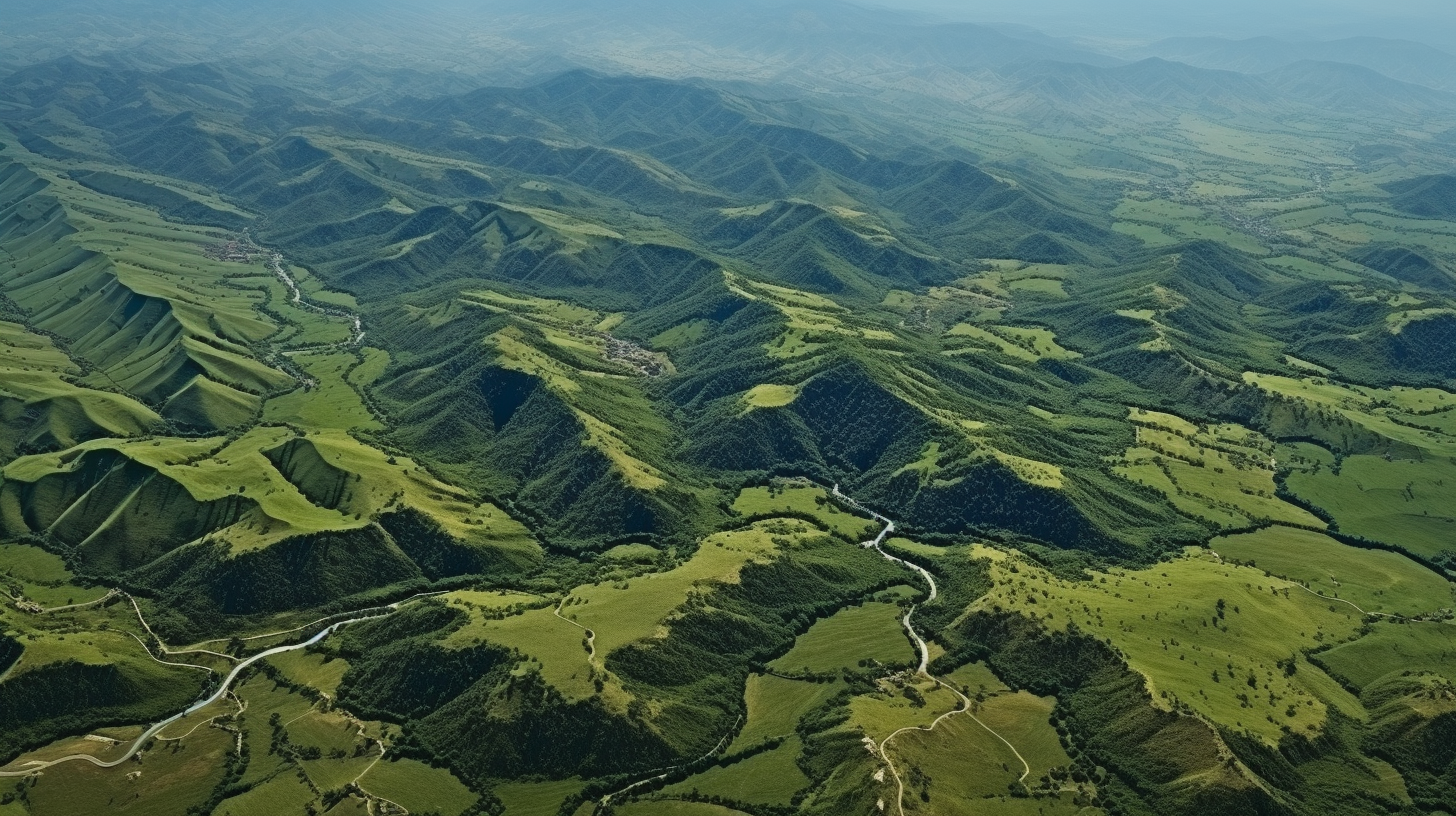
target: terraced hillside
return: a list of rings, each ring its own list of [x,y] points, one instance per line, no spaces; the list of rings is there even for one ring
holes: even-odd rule
[[[1456,236],[1440,206],[1453,115],[1443,103],[1289,102],[1325,82],[1315,70],[1258,79],[1167,64],[988,64],[972,89],[965,66],[869,79],[847,68],[833,94],[766,85],[565,72],[503,88],[430,73],[409,96],[411,73],[284,77],[254,62],[174,66],[61,58],[14,67],[0,83],[0,543],[0,774],[0,812],[602,814],[1441,814],[1453,800],[1452,487],[1456,482]],[[1379,109],[1394,158],[1370,158],[1348,123]]]

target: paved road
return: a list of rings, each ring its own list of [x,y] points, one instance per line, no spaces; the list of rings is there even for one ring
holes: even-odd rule
[[[83,754],[70,755],[46,762],[33,762],[18,770],[0,771],[0,777],[24,777],[65,762],[84,761],[102,768],[111,768],[122,764],[139,752],[145,743],[169,725],[203,709],[222,698],[243,671],[255,663],[276,655],[307,648],[320,642],[341,628],[352,623],[391,614],[402,606],[420,598],[441,593],[429,593],[411,597],[391,605],[364,610],[354,616],[331,624],[307,640],[299,643],[271,648],[243,660],[228,673],[220,685],[211,695],[194,703],[181,712],[151,726],[136,739],[121,757],[110,760],[102,760],[94,756]]]

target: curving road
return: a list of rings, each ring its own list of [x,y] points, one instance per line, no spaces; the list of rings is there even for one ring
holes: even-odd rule
[[[553,614],[558,618],[582,630],[586,633],[585,644],[588,654],[588,662],[594,666],[596,657],[596,653],[594,644],[595,636],[595,631],[570,618],[568,618],[561,614],[561,610],[570,597],[569,593],[553,610]]]
[[[136,739],[121,757],[105,761],[91,755],[75,754],[44,762],[33,761],[20,770],[0,771],[0,777],[25,777],[59,764],[74,761],[85,761],[101,768],[111,768],[120,765],[135,756],[146,742],[168,726],[211,705],[224,697],[242,672],[255,663],[276,655],[307,648],[320,642],[342,627],[359,621],[386,616],[412,601],[442,593],[425,593],[382,607],[376,607],[361,611],[354,616],[331,624],[307,640],[299,643],[271,648],[243,660],[228,673],[222,682],[212,694],[194,703],[181,712],[151,726]]]
[[[595,815],[610,807],[611,801],[615,798],[629,793],[637,788],[667,779],[672,771],[704,761],[721,751],[729,742],[744,717],[740,714],[736,719],[734,723],[713,749],[697,759],[690,762],[674,765],[648,772],[656,775],[640,780],[614,792],[606,794],[599,800],[592,812]]]
[[[1023,765],[1023,772],[1018,781],[1024,782],[1031,772],[1030,765],[1013,744],[974,715],[971,700],[957,688],[932,675],[928,670],[929,652],[927,643],[914,627],[911,618],[919,604],[909,607],[901,622],[905,630],[916,645],[920,660],[917,673],[951,692],[960,702],[960,708],[943,714],[927,726],[911,726],[894,731],[877,745],[879,756],[885,762],[897,784],[897,809],[900,816],[905,814],[903,804],[904,784],[887,751],[889,744],[899,735],[913,731],[930,732],[951,717],[963,714],[970,718],[1007,747]],[[938,597],[938,587],[931,573],[919,566],[890,554],[883,549],[883,541],[896,529],[893,521],[865,507],[841,492],[837,484],[832,487],[832,495],[843,503],[870,516],[885,525],[876,538],[863,544],[866,548],[873,548],[884,558],[918,573],[928,583],[929,593],[926,603],[933,601]]]

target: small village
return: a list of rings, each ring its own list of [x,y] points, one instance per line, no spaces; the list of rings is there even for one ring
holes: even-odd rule
[[[657,354],[631,342],[604,333],[600,335],[605,342],[604,355],[605,359],[632,367],[642,376],[651,377],[658,377],[668,373],[668,369],[662,358]]]

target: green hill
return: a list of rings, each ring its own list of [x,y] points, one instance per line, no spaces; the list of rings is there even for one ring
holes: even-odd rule
[[[1425,218],[1448,220],[1456,216],[1456,176],[1439,174],[1386,183],[1382,186],[1392,194],[1391,205],[1404,212]]]

